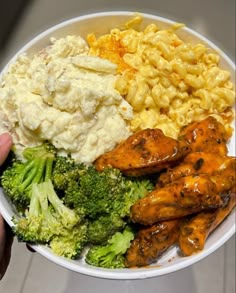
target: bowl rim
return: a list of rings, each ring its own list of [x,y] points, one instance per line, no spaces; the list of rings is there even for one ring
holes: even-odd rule
[[[130,269],[107,269],[99,268],[87,265],[83,266],[78,265],[78,263],[53,254],[47,246],[39,245],[31,245],[34,250],[53,262],[67,269],[86,275],[100,278],[109,279],[125,280],[151,278],[164,275],[178,271],[198,262],[215,251],[228,241],[235,233],[235,222],[230,229],[207,249],[195,255],[181,259],[182,260],[170,266],[162,267],[152,266],[144,268]],[[90,19],[94,19],[104,17],[128,16],[130,17],[134,16],[136,12],[128,11],[108,11],[104,12],[98,12],[84,15],[65,20],[48,28],[35,36],[20,49],[15,54],[4,67],[0,74],[0,79],[7,70],[9,65],[15,61],[18,56],[26,51],[41,39],[48,36],[52,33],[71,24]],[[235,73],[235,64],[221,49],[210,40],[196,31],[185,26],[181,29],[192,35],[209,46],[211,48],[219,53],[229,67]],[[166,23],[168,25],[175,25],[177,22],[167,18],[152,14],[139,12],[139,14],[151,21]],[[0,199],[0,211],[5,220],[10,226],[14,225],[11,218]]]
[[[138,13],[144,18],[148,18],[152,20],[166,23],[169,25],[173,25],[178,22],[165,17],[152,14],[139,12],[129,11],[118,10],[115,11],[96,12],[75,17],[67,19],[56,24],[40,32],[36,35],[32,37],[32,39],[25,43],[9,60],[0,72],[0,78],[2,74],[7,69],[8,65],[14,61],[16,57],[25,52],[34,44],[39,40],[45,37],[58,29],[60,29],[74,23],[85,20],[103,17],[118,16],[127,16],[131,17]],[[234,73],[236,69],[235,64],[231,58],[214,43],[204,35],[186,26],[182,26],[184,27],[180,29],[187,32],[201,40],[205,43],[210,45],[211,48],[220,53],[220,54],[227,62],[234,71]]]

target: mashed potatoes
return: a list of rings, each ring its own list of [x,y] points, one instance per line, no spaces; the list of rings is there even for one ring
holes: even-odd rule
[[[7,73],[4,77],[0,89],[0,133],[8,131],[12,134],[19,156],[22,148],[26,146],[33,146],[47,140],[62,152],[71,153],[73,158],[78,162],[91,163],[101,154],[114,148],[116,144],[128,137],[131,133],[128,124],[128,120],[132,119],[132,108],[122,97],[114,87],[117,78],[115,74],[117,65],[98,57],[88,56],[88,48],[86,43],[80,36],[68,36],[59,40],[51,39],[52,44],[31,58],[26,55],[21,55],[15,63],[11,65]]]

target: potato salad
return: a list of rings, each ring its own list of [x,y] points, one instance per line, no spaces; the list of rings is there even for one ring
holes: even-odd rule
[[[112,149],[120,142],[128,137],[131,133],[127,122],[133,117],[132,108],[123,98],[115,88],[116,78],[116,64],[96,56],[89,56],[87,43],[79,36],[68,36],[60,39],[51,39],[51,45],[47,47],[32,57],[22,54],[9,68],[2,81],[0,89],[0,133],[7,131],[11,132],[18,155],[21,156],[21,150],[26,146],[35,146],[47,140],[63,153],[70,153],[76,162],[91,163],[100,155]]]

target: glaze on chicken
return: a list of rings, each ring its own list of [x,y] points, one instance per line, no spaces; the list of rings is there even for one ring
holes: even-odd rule
[[[189,256],[203,250],[206,241],[210,233],[223,222],[223,221],[230,213],[234,207],[236,202],[236,187],[235,185],[229,193],[229,200],[227,204],[223,207],[212,211],[205,211],[198,214],[190,218],[185,220],[182,224],[180,230],[180,234],[178,242],[181,251],[184,256]]]
[[[130,218],[134,222],[149,225],[161,221],[170,219],[183,217],[207,209],[217,208],[223,206],[224,202],[224,193],[231,188],[233,184],[232,179],[224,176],[212,176],[205,174],[201,174],[199,175],[194,175],[182,177],[178,180],[172,182],[161,188],[156,189],[143,198],[137,201],[131,208]]]
[[[204,174],[212,175],[215,174],[222,174],[226,177],[226,173],[230,176],[235,176],[236,164],[236,158],[234,157],[223,156],[216,153],[202,152],[196,152],[188,154],[184,159],[183,162],[173,168],[169,168],[166,172],[162,173],[158,179],[157,187],[162,187],[172,182],[177,180],[182,177],[191,175]]]
[[[125,142],[121,143],[117,148],[99,157],[95,163],[96,168],[100,171],[107,167],[112,167],[120,169],[125,174],[131,176],[139,176],[159,172],[172,166],[177,164],[189,151],[189,147],[182,143],[180,145],[179,141],[169,137],[166,137],[160,129],[146,129],[136,133],[128,138]]]
[[[220,123],[213,117],[209,116],[209,117],[199,122],[194,122],[189,124],[180,131],[178,139],[181,143],[186,144],[191,148],[191,152],[209,152],[221,155],[223,156],[227,154],[228,150],[226,145],[229,138],[229,136],[224,126]]]
[[[132,242],[130,247],[127,251],[126,256],[126,267],[137,267],[146,266],[152,263],[159,257],[169,248],[178,242],[179,232],[179,228],[180,220],[172,220],[168,221],[165,221],[154,224],[151,226],[141,228]]]

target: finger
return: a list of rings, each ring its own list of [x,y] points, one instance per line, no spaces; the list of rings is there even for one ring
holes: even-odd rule
[[[12,140],[11,136],[7,133],[5,133],[0,135],[0,166],[1,166],[7,157],[9,152],[12,145]]]
[[[0,281],[4,275],[5,274],[10,262],[11,256],[11,250],[13,241],[13,237],[12,237],[8,239],[7,239],[2,260],[0,263]]]
[[[2,240],[4,241],[1,243],[5,245],[2,247],[2,255],[0,258],[0,280],[1,280],[5,273],[8,267],[10,261],[11,255],[11,251],[13,240],[13,234],[11,228],[5,223],[7,222],[2,222],[2,217],[0,217],[2,225],[1,228],[3,228],[4,239]]]

